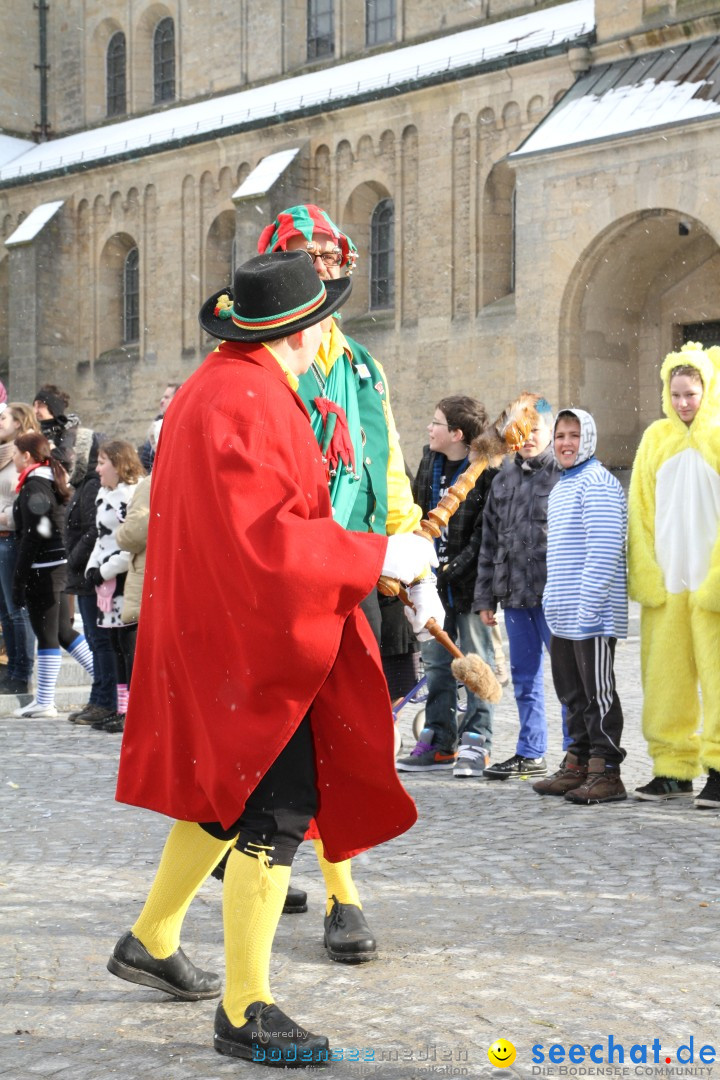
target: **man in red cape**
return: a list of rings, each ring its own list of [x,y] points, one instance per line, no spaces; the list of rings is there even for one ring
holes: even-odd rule
[[[202,328],[223,341],[176,394],[163,426],[154,472],[144,589],[131,697],[120,762],[117,799],[176,817],[145,905],[134,927],[119,939],[107,967],[117,976],[190,1000],[219,996],[220,978],[193,965],[180,948],[181,923],[196,890],[231,846],[222,892],[227,984],[216,1014],[214,1045],[219,1052],[268,1064],[311,1065],[327,1059],[328,1041],[299,1027],[275,1005],[269,986],[269,955],[288,886],[292,859],[312,817],[320,824],[329,859],[338,860],[400,834],[415,822],[416,811],[395,773],[391,709],[375,639],[357,605],[383,573],[411,582],[433,558],[431,545],[418,535],[389,537],[349,533],[333,521],[324,466],[306,411],[294,388],[318,350],[321,321],[346,300],[350,280],[321,282],[305,252],[283,252],[254,258],[237,270],[233,290],[211,296],[199,314]]]

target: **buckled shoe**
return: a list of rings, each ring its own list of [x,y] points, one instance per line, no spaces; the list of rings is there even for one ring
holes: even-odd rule
[[[220,1053],[273,1067],[286,1068],[302,1068],[327,1064],[329,1057],[329,1043],[326,1037],[313,1034],[300,1026],[292,1020],[275,1005],[258,1001],[249,1005],[245,1012],[246,1024],[236,1028],[228,1018],[221,1002],[218,1006],[215,1018],[214,1047]]]
[[[324,918],[324,944],[330,958],[335,961],[347,963],[360,963],[370,961],[376,957],[377,946],[375,938],[369,928],[362,910],[357,905],[341,904],[334,895],[330,913]]]

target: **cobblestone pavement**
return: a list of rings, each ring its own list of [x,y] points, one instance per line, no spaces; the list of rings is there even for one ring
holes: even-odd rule
[[[588,809],[534,795],[529,783],[459,779],[439,773],[405,778],[421,817],[410,833],[356,860],[356,874],[370,924],[379,938],[382,956],[374,963],[352,968],[327,961],[322,944],[323,888],[312,848],[304,844],[293,880],[309,892],[309,913],[283,917],[275,943],[272,984],[280,1004],[296,1019],[327,1034],[344,1059],[322,1071],[327,1080],[368,1076],[398,1080],[457,1074],[476,1078],[557,1075],[532,1062],[552,1045],[591,1047],[604,1063],[610,1037],[626,1051],[623,1064],[573,1064],[564,1075],[682,1075],[712,1075],[697,1055],[703,1045],[719,1046],[720,987],[717,980],[720,813],[697,810],[692,803],[656,805],[632,801]],[[120,738],[75,728],[65,722],[1,719],[3,868],[0,874],[1,1075],[18,1080],[43,1076],[70,1080],[267,1077],[262,1067],[220,1057],[211,1049],[214,1002],[187,1004],[113,978],[104,967],[116,937],[133,922],[146,893],[169,825],[165,819],[112,801]],[[617,646],[618,683],[626,714],[626,783],[629,789],[652,775],[640,731],[638,644],[636,638]],[[197,962],[222,972],[221,887],[212,878],[203,886],[186,919],[183,944]],[[493,758],[499,761],[514,752],[517,728],[513,700],[507,693],[497,712]],[[488,1063],[487,1049],[498,1037],[510,1040],[518,1049],[514,1065],[500,1070]],[[551,712],[551,764],[560,759],[559,710]],[[694,1067],[678,1065],[678,1048],[693,1039]],[[647,1065],[629,1061],[631,1046],[648,1046]],[[401,718],[406,751],[412,744],[410,709]],[[661,1043],[660,1065],[653,1064],[652,1042]]]

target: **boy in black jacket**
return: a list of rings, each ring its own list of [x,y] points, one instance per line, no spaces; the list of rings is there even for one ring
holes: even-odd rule
[[[426,725],[410,755],[397,761],[397,770],[408,772],[453,769],[454,777],[481,776],[488,761],[492,738],[493,706],[469,692],[463,725],[458,724],[457,683],[451,671],[451,655],[432,638],[420,645],[427,679]],[[492,668],[496,664],[491,631],[471,609],[472,605],[481,535],[483,506],[495,470],[486,470],[435,542],[439,561],[437,585],[445,610],[445,630],[463,651],[480,655]],[[472,398],[456,394],[438,402],[428,428],[429,445],[425,447],[412,492],[424,515],[438,503],[445,492],[469,465],[469,445],[488,423],[484,405]]]

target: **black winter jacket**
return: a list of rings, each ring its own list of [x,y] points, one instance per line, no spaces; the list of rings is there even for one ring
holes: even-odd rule
[[[100,478],[93,466],[85,475],[74,493],[68,506],[65,529],[68,566],[66,592],[78,595],[93,595],[95,590],[85,577],[85,569],[97,539],[96,510],[95,502],[100,486]]]
[[[497,473],[496,468],[483,471],[475,486],[450,519],[447,530],[447,568],[439,570],[437,578],[438,591],[445,607],[453,607],[457,613],[466,614],[471,611],[483,525],[483,509],[492,479]],[[416,503],[421,507],[424,517],[432,508],[432,489],[433,465],[437,454],[425,446],[413,488],[413,493]]]
[[[18,606],[24,606],[24,594],[33,564],[53,566],[65,562],[66,554],[63,540],[64,506],[54,482],[35,471],[26,479],[13,505],[13,510],[18,548],[13,583],[13,597]]]
[[[482,537],[478,562],[473,610],[496,610],[498,602],[504,607],[525,608],[541,606],[546,577],[548,495],[561,475],[550,446],[538,456],[525,461],[517,454],[505,460],[493,481],[484,510]]]

